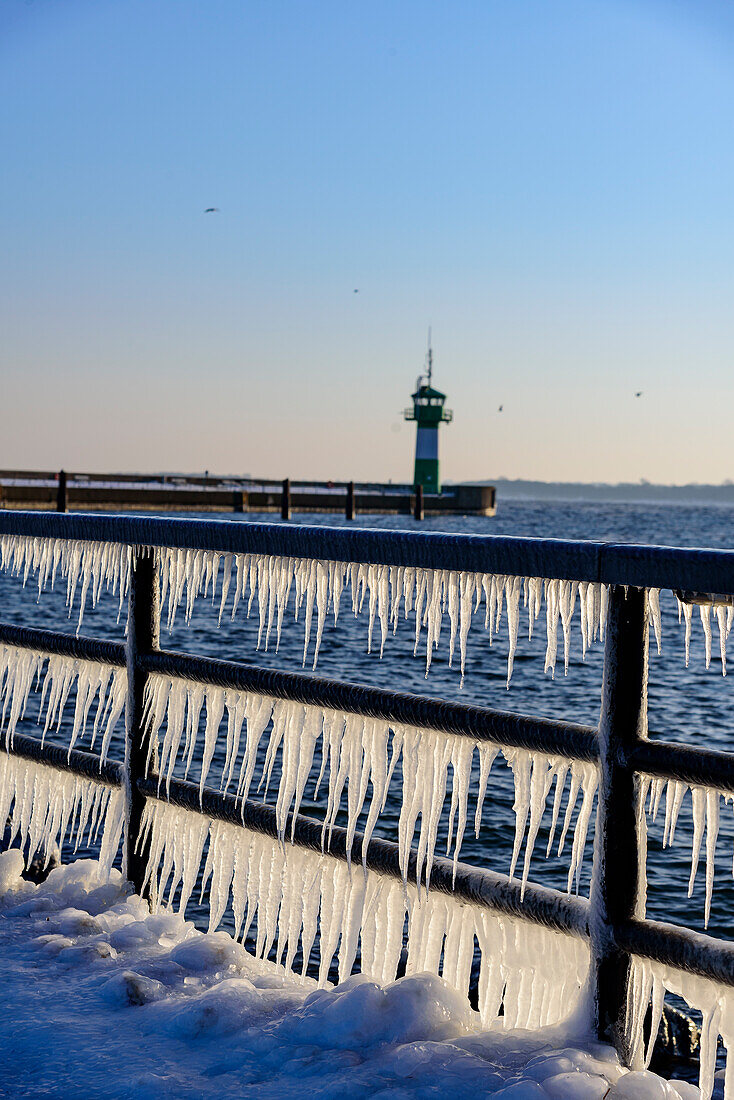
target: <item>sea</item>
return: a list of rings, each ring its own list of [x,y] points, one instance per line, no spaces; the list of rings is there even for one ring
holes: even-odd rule
[[[506,623],[491,643],[478,614],[469,634],[465,677],[462,685],[457,661],[449,668],[447,628],[426,676],[424,645],[414,656],[414,623],[402,621],[379,655],[379,644],[367,653],[367,614],[354,618],[346,597],[337,623],[326,623],[316,675],[485,706],[501,711],[596,724],[599,718],[603,646],[596,641],[583,659],[577,609],[567,673],[561,655],[554,674],[544,673],[545,631],[541,615],[531,641],[527,636],[527,612],[521,612],[520,637],[511,681],[508,688]],[[734,548],[734,505],[707,505],[501,499],[494,517],[429,517],[419,524],[406,516],[357,516],[354,527],[559,538],[694,547]],[[650,736],[734,752],[734,645],[730,675],[723,676],[715,626],[711,667],[705,668],[703,632],[695,617],[688,668],[674,595],[662,592],[662,653],[651,643],[649,706]],[[161,644],[164,648],[302,672],[304,622],[286,618],[279,650],[257,651],[257,617],[240,604],[233,621],[228,611],[218,624],[218,606],[199,598],[188,625],[181,611],[170,634],[164,627]],[[662,849],[664,808],[649,825],[647,915],[704,931],[705,856],[689,896],[689,879],[693,835],[690,793],[684,799],[673,848]],[[493,766],[479,837],[467,827],[461,860],[502,873],[508,872],[514,833],[512,773],[501,756]],[[68,616],[63,589],[39,593],[30,580],[25,590],[20,579],[0,574],[0,621],[74,632],[77,613]],[[709,934],[730,937],[733,901],[734,812],[722,803]],[[531,864],[531,880],[565,889],[570,848],[545,858],[550,812],[546,813]],[[86,610],[81,633],[120,640],[125,636],[116,598],[106,594],[96,607]],[[396,840],[401,788],[399,769],[375,834]],[[291,524],[342,526],[347,521],[331,514],[293,515]],[[312,776],[301,812],[322,817],[326,801],[323,790],[314,802]],[[579,890],[588,895],[593,830],[591,825]],[[221,522],[282,522],[272,515],[225,516]],[[36,735],[37,695],[19,728]],[[194,899],[188,915],[205,928],[208,908]],[[59,729],[50,735],[67,744],[73,697]],[[215,755],[214,778],[224,761],[224,726]],[[112,754],[122,758],[121,730],[113,741]],[[439,836],[446,836],[447,798]]]

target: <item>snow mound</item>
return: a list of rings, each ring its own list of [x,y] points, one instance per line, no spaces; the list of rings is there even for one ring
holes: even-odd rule
[[[520,1100],[695,1100],[699,1089],[681,1082],[668,1083],[651,1072],[626,1073],[609,1047],[560,1033],[481,1030],[478,1014],[438,976],[420,973],[383,985],[356,974],[328,990],[251,955],[225,933],[204,934],[171,910],[152,915],[117,872],[85,859],[53,870],[44,884],[36,886],[21,879],[22,864],[15,851],[0,853],[0,974],[5,1002],[0,1024],[0,1093],[17,1097],[86,1095],[107,1100],[182,1098],[380,1097],[395,1100],[411,1097],[488,1095]]]

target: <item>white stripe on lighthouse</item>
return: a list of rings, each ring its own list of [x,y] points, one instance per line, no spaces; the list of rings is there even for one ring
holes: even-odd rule
[[[438,431],[437,427],[427,428],[429,427],[417,427],[416,448],[416,460],[438,460]]]

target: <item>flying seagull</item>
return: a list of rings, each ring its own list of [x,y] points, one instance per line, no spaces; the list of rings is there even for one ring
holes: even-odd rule
[[[643,395],[643,391],[638,391],[636,392],[635,393],[635,397],[639,398],[640,397]]]
[[[211,207],[210,208],[206,208],[204,212],[207,213],[212,213],[219,212],[219,208]]]
[[[354,294],[359,293],[359,290],[358,289],[354,289]]]
[[[500,414],[503,410],[503,405],[500,405],[498,411]]]

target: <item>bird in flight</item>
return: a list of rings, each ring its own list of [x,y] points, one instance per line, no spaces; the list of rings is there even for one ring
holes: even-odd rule
[[[498,411],[500,414],[503,410],[503,405],[500,405]]]
[[[359,290],[358,289],[354,289],[354,294],[359,293]]]
[[[635,393],[635,397],[639,398],[640,397],[643,395],[643,391],[638,391],[636,392]]]
[[[205,209],[204,213],[212,213],[219,212],[219,208],[211,207]]]

